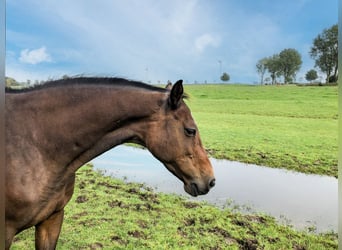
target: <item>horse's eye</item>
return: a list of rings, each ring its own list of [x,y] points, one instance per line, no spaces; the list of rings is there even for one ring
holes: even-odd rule
[[[192,137],[196,135],[196,129],[190,128],[184,128],[185,134],[186,135],[190,137]]]

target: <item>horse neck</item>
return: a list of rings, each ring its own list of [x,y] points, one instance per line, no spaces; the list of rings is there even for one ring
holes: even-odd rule
[[[31,108],[40,114],[35,119],[36,126],[42,130],[35,133],[41,135],[38,141],[38,145],[57,165],[61,165],[70,169],[75,170],[93,158],[115,146],[128,141],[134,141],[143,143],[136,133],[142,126],[146,126],[146,123],[153,114],[159,110],[165,95],[164,93],[155,92],[133,88],[121,88],[97,87],[64,88],[42,91],[38,98],[32,98],[38,103],[32,103]]]

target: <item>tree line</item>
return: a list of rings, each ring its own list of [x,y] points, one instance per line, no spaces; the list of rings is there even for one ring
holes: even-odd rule
[[[294,48],[283,49],[280,53],[267,57],[265,57],[259,60],[256,65],[256,69],[260,77],[260,84],[264,84],[266,80],[270,80],[271,84],[277,83],[277,78],[282,78],[284,84],[293,83],[297,74],[301,67],[302,61],[300,53]],[[319,69],[322,73],[326,74],[326,83],[337,82],[338,76],[338,25],[336,24],[329,28],[324,30],[313,40],[313,44],[309,53],[311,58],[315,60],[315,67]],[[316,80],[318,76],[316,69],[310,69],[305,76],[306,80],[311,81]],[[269,73],[269,77],[265,78],[266,73]]]
[[[15,79],[11,77],[6,76],[5,79],[5,87],[8,88],[20,88],[25,87],[38,85],[43,84],[48,81],[52,81],[53,79],[54,78],[49,78],[46,80],[36,80],[32,81],[29,79],[24,82],[19,82]],[[71,77],[67,75],[63,75],[62,78],[62,79],[66,79]]]

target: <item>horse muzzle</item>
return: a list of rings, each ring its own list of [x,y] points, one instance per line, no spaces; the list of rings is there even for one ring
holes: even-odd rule
[[[188,184],[184,184],[184,190],[189,194],[195,197],[199,195],[204,195],[208,193],[210,189],[214,187],[216,182],[215,178],[213,178],[209,180],[209,182],[204,185],[199,185],[198,183],[194,182],[192,182]]]

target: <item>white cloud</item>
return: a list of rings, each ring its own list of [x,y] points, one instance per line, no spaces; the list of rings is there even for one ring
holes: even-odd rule
[[[45,47],[43,47],[36,49],[32,50],[26,49],[22,50],[20,54],[19,61],[23,63],[32,64],[36,64],[44,62],[49,62],[51,61],[51,57],[47,52]]]
[[[78,49],[80,56],[76,58],[82,73],[110,74],[123,76],[140,80],[169,80],[171,75],[177,74],[184,77],[184,67],[195,66],[190,58],[194,55],[203,55],[207,48],[217,46],[218,38],[212,30],[211,15],[198,1],[194,0],[185,2],[180,0],[156,4],[156,1],[130,1],[130,3],[117,1],[109,2],[82,4],[78,1],[68,1],[62,0],[62,2],[39,2],[39,5],[43,4],[45,8],[51,9],[59,18],[58,22],[50,21],[55,26],[63,25],[63,41],[54,46],[49,43],[49,47],[53,48],[55,65],[59,63],[61,57],[56,50],[60,46],[69,46],[68,50]],[[197,39],[198,52],[195,46],[196,38]],[[48,21],[52,17],[46,17]],[[71,41],[68,45],[65,41]]]
[[[195,41],[195,45],[196,51],[197,51],[201,53],[208,47],[210,46],[215,47],[219,46],[220,42],[220,40],[219,36],[214,35],[206,33],[198,37]]]

